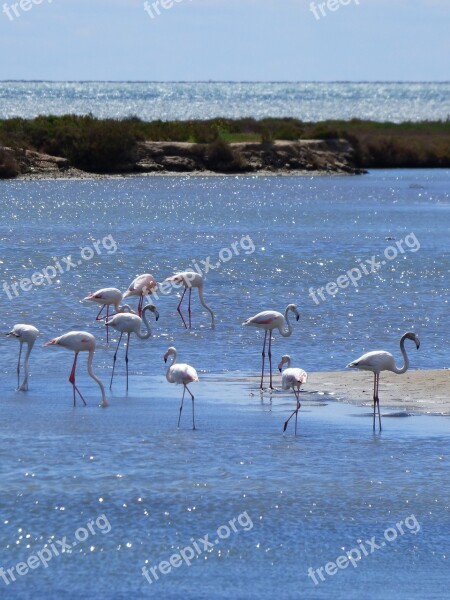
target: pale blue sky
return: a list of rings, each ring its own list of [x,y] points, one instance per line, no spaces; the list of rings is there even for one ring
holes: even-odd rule
[[[0,0],[0,79],[97,80],[234,80],[283,81],[390,80],[413,81],[450,80],[450,0],[358,0],[327,0],[338,8],[333,12],[324,5],[325,17],[317,8],[318,20],[310,9],[311,0],[176,0],[170,9],[161,8],[159,17],[153,8],[154,19],[144,11],[144,0],[43,0],[37,5],[38,0]],[[20,8],[20,2],[31,7],[27,12]]]

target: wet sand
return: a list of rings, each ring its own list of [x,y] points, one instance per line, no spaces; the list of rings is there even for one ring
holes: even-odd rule
[[[379,391],[380,405],[381,409],[392,409],[419,414],[450,415],[450,370],[411,370],[402,375],[386,372],[381,373]],[[308,382],[301,388],[306,392],[323,394],[336,400],[360,406],[373,406],[373,375],[369,372],[359,372],[355,370],[336,372],[323,372],[309,373]],[[279,375],[274,373],[274,385],[281,388],[281,379]],[[255,382],[255,390],[260,378],[247,378],[247,381]],[[276,395],[281,395],[280,391],[276,391]]]

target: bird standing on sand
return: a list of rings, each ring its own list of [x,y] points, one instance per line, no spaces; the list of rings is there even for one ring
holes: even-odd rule
[[[130,337],[131,333],[136,334],[139,338],[144,340],[149,338],[151,335],[150,323],[148,322],[146,312],[150,311],[154,313],[156,321],[159,319],[159,314],[154,305],[146,305],[142,312],[142,320],[137,314],[124,313],[116,314],[109,320],[105,322],[105,326],[110,326],[120,332],[120,337],[114,354],[113,363],[113,368],[110,383],[110,388],[111,390],[115,369],[118,349],[122,339],[123,334],[127,332],[127,342],[125,359],[126,367],[126,388],[128,392],[128,354],[130,342]],[[143,320],[147,330],[145,334],[141,332],[142,324]]]
[[[412,332],[407,332],[401,337],[400,344],[400,349],[403,356],[404,362],[403,366],[399,368],[395,365],[395,360],[392,354],[385,351],[372,351],[363,355],[358,359],[348,364],[346,368],[356,368],[362,370],[372,371],[374,374],[374,385],[373,400],[374,404],[373,421],[373,430],[375,430],[375,425],[376,407],[378,410],[379,428],[380,432],[382,428],[378,393],[379,385],[379,376],[381,371],[390,371],[397,374],[402,374],[406,372],[409,367],[409,360],[404,345],[406,339],[413,340],[418,350],[420,346],[420,341],[417,335]]]
[[[278,366],[279,370],[282,374],[282,389],[285,390],[293,389],[297,404],[296,408],[284,424],[283,432],[286,431],[287,426],[291,418],[295,415],[295,436],[297,433],[297,423],[298,413],[301,406],[300,399],[300,391],[301,385],[307,381],[308,375],[303,369],[297,368],[291,368],[291,357],[288,355],[283,355],[281,360]],[[287,364],[287,368],[282,372],[283,364]]]
[[[5,334],[9,337],[15,337],[19,342],[20,346],[17,367],[17,391],[28,391],[28,383],[29,371],[28,369],[29,357],[35,342],[39,334],[38,329],[31,325],[23,324],[16,324],[9,333]],[[24,343],[27,344],[27,350],[24,365],[24,379],[21,385],[20,382],[20,372],[22,347]]]
[[[92,293],[91,293],[82,300],[88,301],[92,301],[102,305],[96,317],[96,321],[104,320],[108,320],[110,315],[109,310],[110,306],[114,306],[115,314],[127,311],[132,313],[134,312],[127,303],[122,306],[121,303],[123,299],[123,294],[118,288],[104,288]],[[107,344],[109,341],[109,327],[106,328],[107,336]],[[101,316],[105,308],[106,308],[106,316]]]
[[[272,381],[271,338],[271,334],[274,329],[278,329],[280,334],[284,337],[289,337],[292,333],[292,327],[287,314],[291,311],[295,315],[297,322],[299,319],[299,313],[295,304],[289,304],[286,309],[284,315],[276,311],[264,311],[246,320],[243,324],[245,326],[253,326],[265,330],[265,334],[262,355],[262,364],[260,388],[262,391],[263,387],[265,356],[265,350],[268,332],[269,336],[268,352],[270,369],[270,389],[273,389]]]
[[[176,364],[177,352],[174,347],[170,347],[164,356],[164,361],[167,362],[169,356],[173,356],[173,360],[167,370],[166,374],[166,378],[169,383],[183,384],[183,394],[179,411],[178,428],[179,428],[184,399],[186,390],[187,390],[191,397],[192,401],[192,416],[193,430],[195,430],[194,400],[194,396],[187,386],[189,383],[198,381],[198,376],[196,371],[191,365],[180,363]]]
[[[76,393],[78,393],[85,406],[87,404],[83,396],[76,385],[76,365],[79,352],[85,351],[89,352],[87,364],[87,370],[89,375],[98,385],[100,389],[102,397],[100,407],[107,407],[108,403],[106,399],[104,387],[100,379],[93,373],[92,364],[96,344],[95,337],[90,333],[82,331],[71,331],[44,344],[44,346],[57,345],[73,351],[75,355],[71,372],[69,378],[73,388],[73,405],[76,406]]]
[[[215,325],[215,319],[214,314],[210,307],[205,302],[203,294],[203,277],[198,273],[190,271],[177,273],[164,281],[167,281],[177,283],[184,286],[184,290],[180,301],[177,308],[177,312],[179,313],[183,323],[187,329],[187,326],[181,310],[182,303],[187,290],[189,289],[189,300],[188,304],[189,326],[191,329],[191,300],[192,288],[194,287],[198,289],[199,300],[203,306],[211,314],[211,329],[214,329]]]
[[[138,312],[138,316],[142,318],[142,310],[144,298],[149,295],[156,291],[158,286],[157,282],[151,274],[144,274],[136,277],[130,285],[127,291],[123,294],[123,298],[134,296],[139,296]]]

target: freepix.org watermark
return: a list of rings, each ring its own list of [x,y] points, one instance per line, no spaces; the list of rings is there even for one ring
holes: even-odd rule
[[[76,259],[72,259],[72,255],[59,259],[55,259],[54,263],[45,267],[41,271],[37,271],[29,277],[25,277],[10,283],[3,281],[2,288],[9,300],[19,296],[20,292],[26,292],[30,291],[35,287],[39,287],[45,285],[51,285],[56,277],[77,268],[84,262],[92,260],[96,256],[101,255],[104,249],[108,255],[113,254],[117,251],[117,244],[111,234],[100,240],[96,240],[90,245],[85,246],[80,249],[80,258]]]
[[[419,241],[414,233],[410,233],[403,239],[396,242],[395,245],[388,246],[384,251],[381,261],[374,255],[369,259],[364,260],[360,259],[356,259],[357,265],[349,270],[344,274],[337,277],[336,281],[332,281],[316,289],[309,287],[309,295],[316,305],[326,300],[325,294],[331,297],[335,297],[341,289],[344,289],[352,285],[357,288],[362,277],[376,273],[388,262],[395,260],[401,254],[405,254],[408,252],[416,253],[421,247]]]
[[[331,12],[335,12],[343,6],[347,6],[351,4],[360,5],[360,0],[328,0],[324,2],[317,2],[311,1],[309,9],[312,12],[316,20],[320,20],[322,18],[327,16]]]
[[[156,565],[149,568],[146,566],[142,567],[142,575],[146,579],[150,585],[159,580],[160,576],[169,574],[174,569],[179,569],[182,565],[191,566],[193,560],[197,558],[206,552],[210,552],[224,540],[228,539],[232,533],[236,534],[242,531],[247,532],[253,529],[254,524],[249,514],[245,511],[235,518],[229,520],[227,524],[219,527],[211,541],[208,534],[197,539],[191,537],[191,544],[186,546],[170,556],[169,560],[162,560]]]
[[[175,5],[187,0],[155,0],[151,1],[147,0],[143,3],[144,11],[148,14],[151,19],[155,19],[156,17],[161,15],[161,10],[169,10]]]
[[[9,568],[0,567],[0,577],[7,586],[28,574],[30,572],[42,566],[47,569],[51,560],[63,554],[70,554],[73,548],[86,541],[89,537],[94,536],[99,532],[105,535],[111,531],[112,527],[106,515],[102,514],[95,519],[90,520],[83,526],[77,529],[74,534],[75,540],[71,541],[67,541],[67,535],[59,540],[49,539],[47,543],[39,550],[30,556],[24,561],[20,562]]]
[[[22,13],[30,11],[35,5],[39,5],[45,3],[51,4],[54,0],[19,0],[21,1],[8,4],[7,2],[3,3],[2,11],[10,21],[13,21],[21,16]]]
[[[309,567],[308,574],[315,586],[326,580],[326,574],[330,577],[339,572],[339,569],[344,570],[351,564],[354,568],[358,568],[358,562],[386,546],[386,543],[392,543],[400,536],[404,535],[409,532],[415,536],[420,530],[420,525],[413,513],[403,521],[401,520],[392,527],[387,528],[383,534],[383,540],[378,543],[374,535],[370,540],[358,541],[358,545],[339,557],[334,561],[327,564],[316,569]]]

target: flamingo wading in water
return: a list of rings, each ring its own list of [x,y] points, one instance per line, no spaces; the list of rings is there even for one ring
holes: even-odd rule
[[[292,333],[292,327],[287,313],[292,312],[298,321],[300,316],[295,304],[289,304],[285,310],[285,314],[275,311],[264,311],[246,320],[243,324],[245,326],[253,326],[265,330],[265,334],[262,355],[262,364],[260,388],[262,390],[263,386],[265,359],[265,352],[267,337],[269,333],[268,353],[270,369],[270,389],[273,389],[272,380],[272,375],[271,334],[274,329],[278,329],[280,334],[284,337],[289,337]]]
[[[201,274],[191,271],[184,271],[176,274],[166,279],[165,281],[181,284],[184,288],[182,296],[177,308],[179,314],[186,329],[187,327],[185,320],[181,311],[181,306],[187,290],[189,290],[188,312],[189,320],[189,328],[191,328],[191,296],[193,287],[197,288],[200,302],[205,309],[211,314],[211,329],[214,329],[215,325],[215,317],[213,312],[210,307],[206,303],[203,294],[203,278]]]
[[[156,321],[159,319],[159,314],[154,305],[146,305],[142,312],[142,320],[137,314],[123,313],[114,315],[110,320],[105,322],[105,326],[110,326],[117,330],[120,334],[119,340],[114,354],[113,363],[113,368],[110,383],[110,389],[112,386],[115,369],[118,350],[124,333],[127,333],[127,342],[125,359],[126,367],[126,388],[128,392],[128,354],[130,342],[130,337],[131,333],[135,333],[139,338],[144,340],[149,338],[151,335],[151,330],[149,322],[148,323],[146,312],[150,311],[154,313]],[[142,324],[143,320],[147,330],[145,334],[141,332]]]
[[[300,399],[300,391],[301,385],[307,381],[308,375],[303,369],[291,367],[291,357],[288,355],[283,355],[281,360],[278,366],[279,370],[282,374],[282,389],[285,390],[293,389],[297,404],[296,408],[285,422],[284,425],[283,432],[285,432],[291,418],[295,415],[295,436],[297,433],[297,425],[298,413],[301,406]],[[287,368],[282,372],[283,364],[287,364]]]
[[[29,361],[29,357],[35,342],[39,334],[38,329],[31,325],[23,324],[16,324],[9,333],[5,335],[16,338],[19,342],[20,346],[17,367],[17,391],[28,391],[28,383],[29,371],[28,367]],[[27,344],[27,350],[24,363],[24,378],[22,384],[20,384],[20,375],[21,361],[22,347],[24,343]]]
[[[382,428],[378,393],[379,385],[379,376],[381,371],[390,371],[397,374],[402,374],[406,372],[409,367],[409,360],[404,345],[406,339],[413,340],[418,350],[420,346],[420,341],[417,335],[412,332],[407,332],[401,337],[400,344],[400,348],[404,361],[403,367],[396,367],[395,360],[391,353],[384,351],[372,351],[363,355],[358,359],[348,364],[346,368],[356,368],[361,370],[372,371],[374,374],[374,383],[373,400],[374,404],[373,417],[373,430],[375,430],[375,425],[376,409],[378,410],[379,428],[380,432]]]
[[[139,296],[138,311],[138,316],[142,318],[142,310],[144,299],[147,296],[157,291],[158,285],[154,277],[150,274],[144,274],[136,277],[130,285],[127,291],[123,294],[123,298],[134,296]]]
[[[86,407],[87,403],[76,385],[76,369],[78,354],[84,351],[89,352],[87,364],[87,370],[89,375],[98,385],[100,389],[102,397],[100,407],[107,407],[108,403],[105,394],[104,386],[101,381],[95,374],[92,367],[93,358],[96,344],[95,337],[90,333],[82,331],[71,331],[44,344],[44,346],[57,345],[73,351],[75,355],[71,372],[69,378],[73,388],[73,405],[76,406],[76,394],[77,392]]]
[[[91,293],[82,300],[88,301],[92,301],[102,305],[96,317],[96,321],[108,320],[110,315],[109,310],[110,306],[114,306],[115,314],[127,311],[129,312],[133,312],[128,303],[122,306],[121,303],[123,299],[123,294],[118,288],[104,288],[92,293]],[[106,328],[107,336],[107,344],[109,341],[109,327]],[[101,316],[105,308],[106,308],[106,316]]]
[[[195,430],[194,396],[187,386],[189,383],[198,381],[198,376],[196,371],[191,365],[180,363],[176,363],[177,353],[176,349],[174,347],[170,347],[164,356],[164,361],[167,363],[169,356],[173,356],[172,361],[166,372],[166,378],[169,383],[183,384],[183,393],[179,411],[178,424],[179,429],[184,400],[186,389],[191,396],[192,404],[192,418],[193,430]]]

